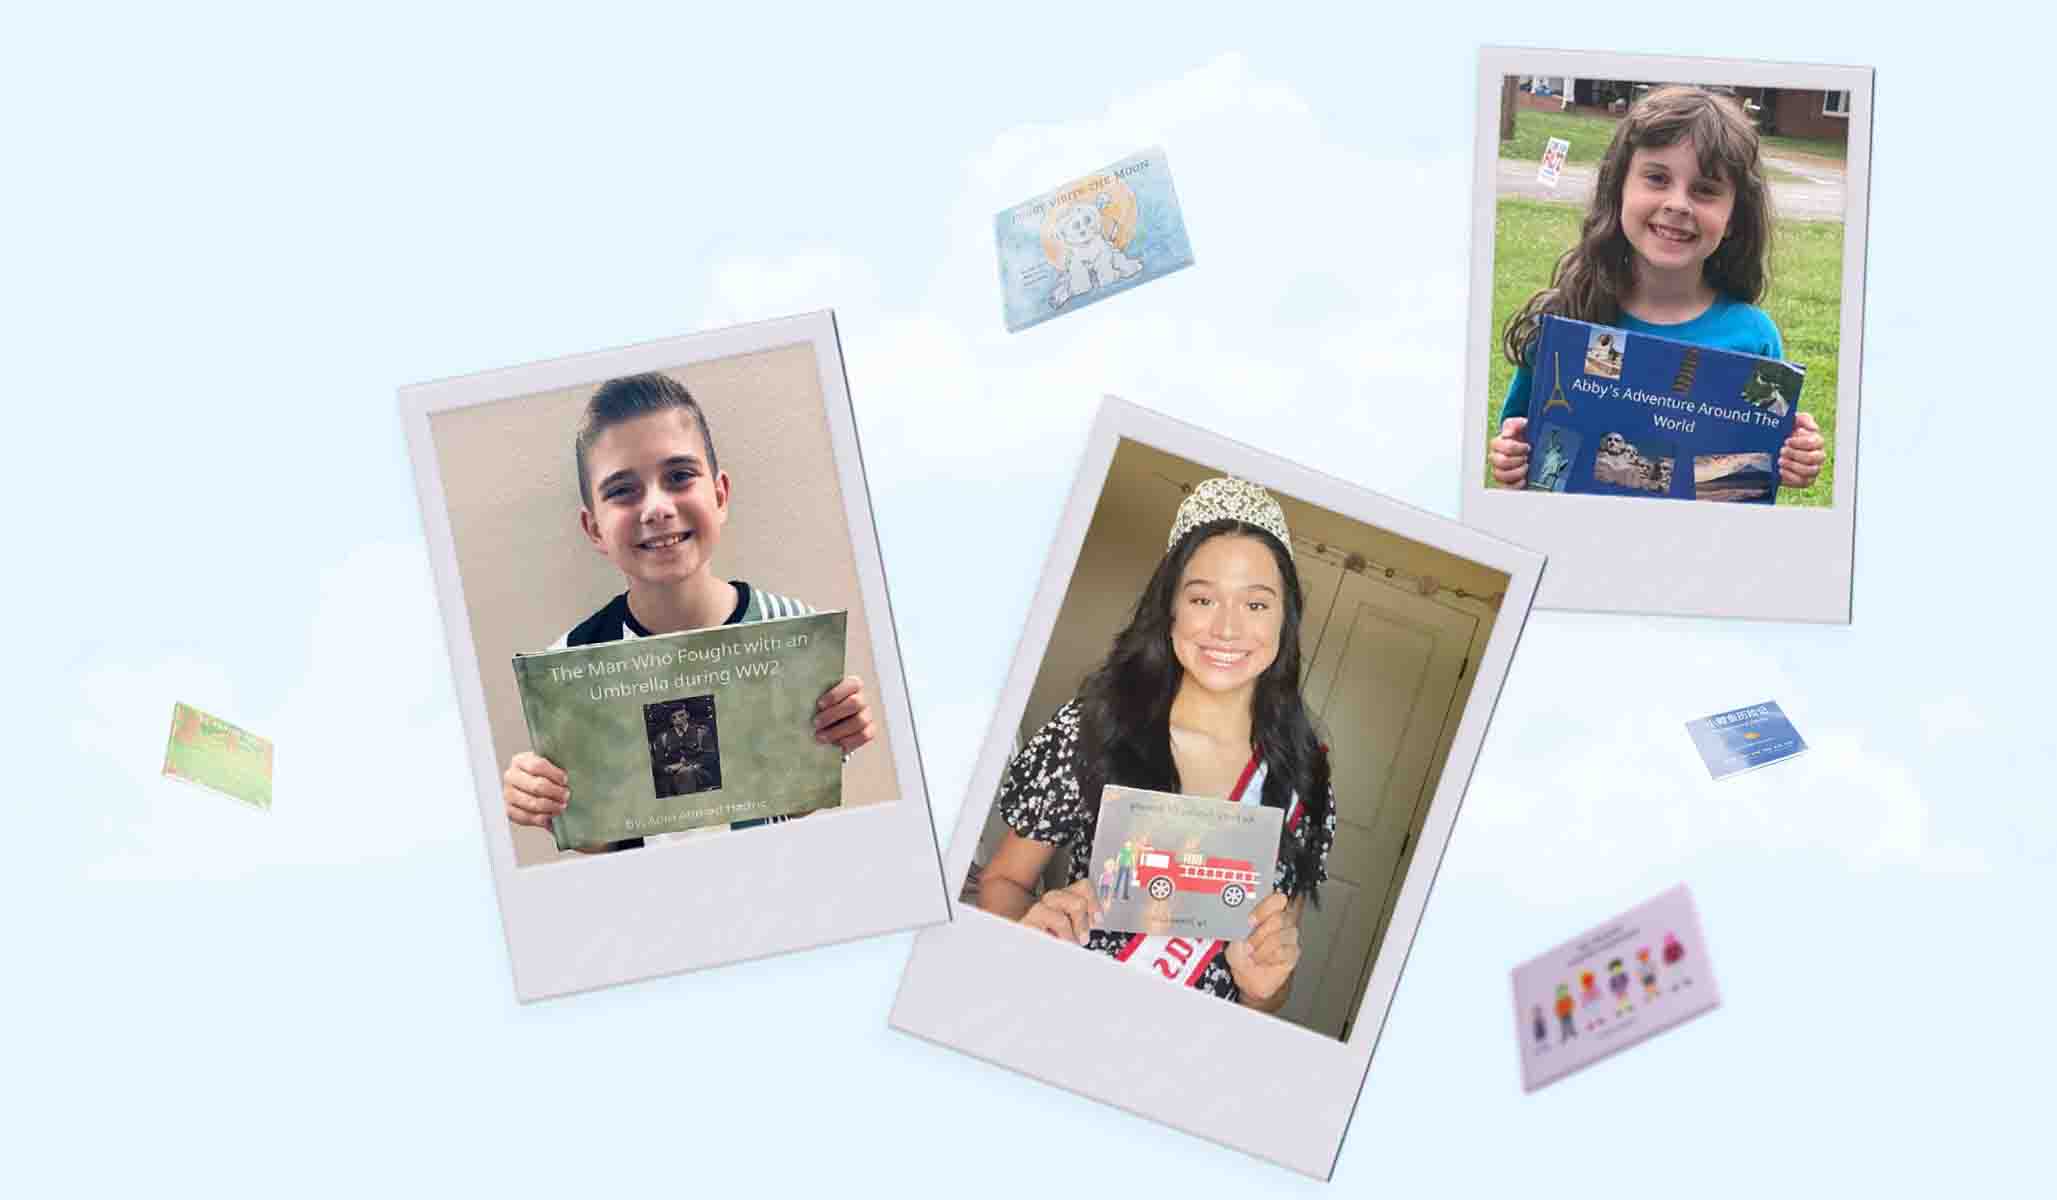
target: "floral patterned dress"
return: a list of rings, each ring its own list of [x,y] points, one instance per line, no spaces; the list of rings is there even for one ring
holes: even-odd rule
[[[1002,780],[996,802],[1005,821],[1017,835],[1069,851],[1069,882],[1089,878],[1098,805],[1083,798],[1076,769],[1081,713],[1077,699],[1061,707],[1012,759]],[[1274,890],[1289,896],[1301,885],[1296,861],[1311,835],[1317,842],[1315,882],[1327,880],[1327,862],[1337,827],[1332,787],[1328,815],[1319,830],[1311,830],[1305,811],[1295,802],[1275,869]],[[1240,998],[1220,941],[1196,950],[1204,956],[1196,972],[1183,961],[1163,974],[1232,1001]],[[1094,930],[1084,948],[1127,962],[1143,940],[1143,934]]]

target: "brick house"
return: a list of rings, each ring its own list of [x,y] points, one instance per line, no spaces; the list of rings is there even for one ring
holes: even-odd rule
[[[1849,92],[1812,89],[1757,89],[1768,94],[1763,102],[1770,120],[1760,119],[1760,124],[1766,131],[1785,135],[1847,142],[1851,101]]]

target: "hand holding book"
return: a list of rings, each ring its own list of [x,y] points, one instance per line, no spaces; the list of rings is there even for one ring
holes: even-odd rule
[[[503,798],[508,818],[512,823],[550,830],[552,818],[567,807],[569,800],[568,778],[563,770],[541,756],[529,751],[521,751],[512,756],[503,775]]]
[[[846,676],[823,694],[817,702],[814,723],[817,741],[838,746],[846,756],[875,739],[876,729],[861,680],[855,676]]]
[[[877,728],[862,679],[841,673],[846,615],[836,611],[517,656],[514,661],[532,748],[511,756],[503,776],[503,803],[510,823],[550,830],[560,850],[620,848],[647,836],[768,817],[801,815],[840,802],[840,766],[825,754],[831,745],[846,755],[875,739]],[[580,775],[581,802],[571,805],[571,774]]]
[[[1513,417],[1503,422],[1498,436],[1489,442],[1489,461],[1495,478],[1503,487],[1518,489],[1525,487],[1528,475],[1530,451],[1525,435],[1527,417]]]
[[[1792,488],[1804,488],[1814,483],[1827,459],[1826,441],[1814,416],[1804,410],[1796,413],[1795,428],[1782,445],[1778,459],[1781,485]],[[1526,486],[1530,452],[1525,436],[1527,418],[1515,417],[1503,422],[1499,435],[1489,442],[1489,463],[1496,480],[1504,487],[1518,489]]]
[[[1796,414],[1795,428],[1782,445],[1778,460],[1782,486],[1801,488],[1809,487],[1818,476],[1827,458],[1826,443],[1815,418],[1809,412],[1801,411]]]
[[[1245,1005],[1271,1010],[1283,1002],[1286,986],[1300,958],[1299,929],[1301,905],[1290,902],[1284,894],[1273,892],[1250,913],[1251,931],[1244,939],[1231,941],[1224,952],[1233,978]]]
[[[1096,927],[1102,914],[1090,879],[1081,879],[1064,888],[1046,891],[1019,920],[1022,925],[1085,945],[1092,929]]]
[[[566,809],[569,799],[569,781],[564,771],[542,756],[523,750],[511,757],[503,777],[503,796],[510,822],[550,830],[552,817]],[[818,699],[814,725],[817,740],[836,745],[847,755],[876,739],[877,728],[859,678],[847,675]]]

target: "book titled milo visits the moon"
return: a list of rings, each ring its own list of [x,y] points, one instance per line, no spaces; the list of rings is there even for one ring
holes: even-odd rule
[[[1194,258],[1163,151],[1151,148],[997,214],[995,224],[1004,319],[1007,329],[1013,333],[1192,265]]]
[[[516,656],[513,661],[533,750],[566,772],[571,800],[552,823],[561,849],[835,807],[841,800],[841,751],[814,739],[815,704],[844,674],[847,613],[840,611]]]
[[[1113,931],[1235,941],[1249,934],[1249,913],[1271,893],[1282,828],[1283,811],[1253,803],[1233,803],[1216,798],[1171,794],[1111,785],[1103,789],[1089,876],[1103,911],[1097,927]]]
[[[1526,431],[1530,448],[1529,490],[1771,504],[1779,484],[1778,455],[1795,422],[1805,369],[1799,364],[1546,315],[1541,322]]]

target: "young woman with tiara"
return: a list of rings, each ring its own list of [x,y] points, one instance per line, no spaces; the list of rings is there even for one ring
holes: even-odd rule
[[[1327,756],[1299,691],[1302,594],[1283,510],[1265,490],[1245,480],[1218,477],[1202,483],[1181,504],[1163,557],[1105,661],[1011,760],[995,801],[1011,830],[979,875],[979,906],[1163,978],[1269,1012],[1283,1006],[1299,955],[1299,919],[1325,873],[1337,822]],[[1091,852],[1102,789],[1110,784],[1266,805],[1286,812],[1274,873],[1274,893],[1251,912],[1249,933],[1237,941],[1202,944],[1189,939],[1094,929],[1102,907],[1091,878]],[[1037,895],[1035,889],[1052,855],[1066,852],[1069,886]]]
[[[1756,304],[1765,292],[1773,224],[1757,131],[1734,100],[1697,87],[1669,86],[1654,90],[1628,110],[1603,157],[1578,242],[1557,261],[1550,286],[1535,293],[1503,329],[1502,350],[1517,369],[1504,403],[1499,432],[1489,443],[1489,464],[1502,486],[1524,487],[1531,453],[1526,428],[1533,374],[1530,359],[1546,313],[1711,347],[1784,358],[1779,329]],[[1825,442],[1814,417],[1803,410],[1779,455],[1780,484],[1801,489],[1814,483],[1826,459]]]

